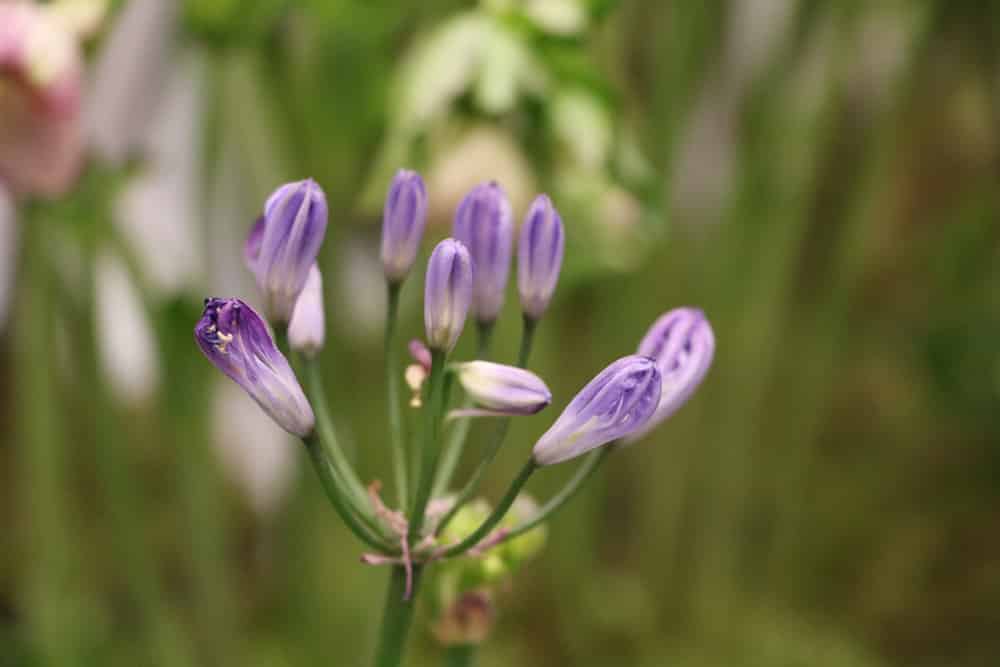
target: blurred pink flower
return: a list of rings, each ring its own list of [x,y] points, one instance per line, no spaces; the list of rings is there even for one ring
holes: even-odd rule
[[[56,196],[66,191],[73,183],[79,171],[83,148],[81,119],[82,58],[76,36],[69,27],[45,6],[24,1],[0,2],[0,180],[17,193]]]

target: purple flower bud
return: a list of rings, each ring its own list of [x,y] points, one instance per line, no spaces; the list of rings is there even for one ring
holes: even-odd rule
[[[577,394],[553,425],[537,442],[533,451],[534,458],[540,465],[549,465],[573,458],[614,440],[625,437],[644,426],[653,415],[659,403],[662,381],[654,360],[647,357],[633,355],[617,360],[600,373]]]
[[[471,300],[473,279],[473,265],[468,250],[461,242],[448,238],[440,242],[434,250],[429,261],[425,281],[424,313],[427,344],[432,349],[451,351],[462,332]]]
[[[402,282],[409,272],[414,262],[422,240],[426,223],[427,195],[424,183],[419,174],[414,171],[400,170],[393,179],[384,206],[382,234],[381,257],[386,278],[392,283]]]
[[[288,328],[288,341],[291,349],[300,351],[309,357],[313,357],[322,349],[325,338],[325,322],[322,280],[321,272],[314,263],[310,270],[304,287],[296,303]]]
[[[494,322],[502,308],[511,263],[513,234],[513,224],[510,204],[502,188],[495,181],[475,186],[459,204],[454,221],[453,236],[466,245],[474,262],[475,270],[472,305],[472,309],[478,320],[485,323]]]
[[[703,380],[713,360],[715,344],[713,331],[703,312],[697,308],[683,307],[669,311],[656,320],[639,345],[638,354],[653,358],[661,374],[663,386],[659,405],[653,417],[644,428],[632,434],[626,441],[632,442],[640,438],[657,425],[668,418],[687,401]]]
[[[561,218],[547,195],[542,194],[536,197],[527,214],[520,233],[518,249],[518,286],[523,313],[536,321],[541,318],[548,306],[557,284],[563,258],[565,238]]]
[[[458,410],[451,413],[452,417],[471,416],[526,415],[535,414],[551,403],[551,393],[545,383],[534,373],[517,367],[484,361],[472,361],[454,365],[458,379],[466,392],[482,409]]]
[[[302,437],[309,435],[314,427],[314,413],[286,359],[276,347],[264,321],[249,305],[238,299],[207,298],[203,314],[195,329],[196,341],[207,358],[248,393],[272,419],[289,432]]]
[[[285,323],[289,321],[297,299],[305,284],[310,268],[315,261],[327,227],[327,206],[325,196],[316,182],[309,179],[283,185],[270,196],[265,206],[263,219],[256,222],[247,240],[245,253],[265,301],[267,314],[274,321]]]

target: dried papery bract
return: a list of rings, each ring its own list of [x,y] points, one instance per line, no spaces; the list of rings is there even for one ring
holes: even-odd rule
[[[661,391],[661,376],[653,359],[632,354],[616,361],[602,371],[577,394],[553,425],[537,442],[533,451],[534,460],[541,465],[548,465],[574,458],[612,441],[626,437],[644,426],[653,415],[659,403]]]
[[[448,352],[454,347],[462,331],[471,301],[473,278],[473,265],[467,249],[457,240],[449,238],[440,242],[431,255],[426,273],[424,308],[427,345],[431,348]]]
[[[511,207],[504,190],[494,181],[477,186],[461,201],[455,215],[453,236],[467,247],[476,269],[475,273],[471,309],[478,321],[487,325],[495,321],[502,307],[511,264],[513,236],[513,225]]]
[[[661,374],[663,386],[658,407],[648,424],[624,440],[633,443],[671,416],[688,400],[704,379],[713,360],[715,345],[714,334],[708,320],[699,308],[681,307],[669,311],[656,320],[639,345],[638,354],[653,358]]]
[[[313,431],[315,420],[313,411],[290,365],[277,348],[263,319],[246,303],[238,299],[206,298],[204,312],[195,329],[195,338],[204,355],[218,368],[241,387],[281,426],[294,435],[307,438]]]

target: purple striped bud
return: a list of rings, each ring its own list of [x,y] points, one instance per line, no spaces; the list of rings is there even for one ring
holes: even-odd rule
[[[451,412],[452,417],[476,416],[523,415],[535,414],[551,403],[551,393],[545,383],[534,373],[517,367],[484,361],[472,361],[454,365],[457,376],[467,394],[481,409],[456,410]]]
[[[195,327],[195,338],[203,353],[212,363],[246,391],[270,417],[286,430],[301,437],[309,435],[314,429],[314,413],[288,362],[276,347],[265,322],[249,305],[238,299],[206,298],[203,315]]]
[[[305,284],[310,268],[314,263],[326,231],[328,212],[324,193],[315,181],[308,179],[282,185],[267,199],[263,219],[258,219],[251,231],[245,247],[246,258],[264,298],[268,316],[276,322],[286,323],[290,320],[296,301]]]
[[[473,265],[468,250],[461,242],[448,238],[440,242],[434,250],[429,261],[425,281],[424,313],[427,344],[432,349],[450,351],[456,343],[462,331],[471,300],[473,280]]]
[[[540,319],[546,310],[556,287],[562,263],[565,239],[562,221],[548,196],[543,194],[536,197],[527,214],[520,233],[518,249],[518,286],[522,309],[526,316],[534,320]]]
[[[381,250],[381,258],[385,275],[389,283],[400,283],[406,278],[416,258],[426,226],[427,194],[423,180],[416,171],[399,170],[393,180],[384,205]]]
[[[703,312],[697,308],[683,307],[669,311],[656,320],[639,345],[638,354],[653,358],[661,374],[663,386],[659,405],[653,417],[645,427],[630,436],[627,441],[632,442],[638,439],[668,418],[688,400],[703,380],[713,360],[715,344],[713,331]]]
[[[307,357],[313,357],[322,349],[325,338],[325,322],[324,305],[321,272],[314,263],[310,270],[304,287],[296,303],[287,331],[289,345],[291,349],[303,352]]]
[[[474,262],[475,270],[472,305],[473,312],[481,323],[491,323],[496,319],[502,307],[511,263],[513,237],[513,224],[510,204],[502,188],[495,181],[476,186],[459,204],[454,221],[453,236],[466,245]]]
[[[662,384],[660,373],[654,361],[647,357],[633,355],[617,360],[600,373],[577,394],[553,425],[537,442],[533,451],[534,460],[542,465],[550,465],[576,457],[607,443],[627,436],[646,425],[659,404]]]

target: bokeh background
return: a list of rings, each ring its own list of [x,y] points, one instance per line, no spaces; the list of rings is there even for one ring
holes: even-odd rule
[[[58,193],[17,187],[19,138],[32,136],[15,98],[27,84],[7,62],[0,74],[0,253],[0,665],[285,666],[366,664],[372,657],[387,571],[358,564],[359,546],[331,512],[302,451],[200,357],[190,335],[205,294],[257,296],[241,262],[241,240],[268,192],[282,181],[313,175],[328,194],[332,221],[322,253],[329,332],[323,362],[335,416],[366,480],[389,477],[380,363],[384,298],[377,252],[381,199],[395,167],[417,167],[429,181],[432,216],[427,243],[449,234],[451,212],[465,189],[492,177],[507,187],[519,219],[535,192],[550,192],[568,227],[567,265],[532,360],[555,394],[553,409],[517,422],[484,489],[496,499],[536,439],[580,385],[612,359],[632,351],[657,314],[680,304],[703,306],[716,330],[718,356],[705,384],[690,403],[642,444],[616,453],[584,493],[552,522],[547,549],[504,588],[496,632],[481,652],[481,665],[955,667],[1000,664],[1000,7],[990,0],[404,0],[218,0],[62,1],[99,18],[80,41],[82,168]],[[514,359],[520,323],[512,293],[496,336],[497,359]],[[404,332],[422,333],[419,271],[404,290]],[[412,665],[440,665],[440,652],[422,623],[411,638]],[[573,472],[571,463],[538,474],[529,490],[543,498]]]

